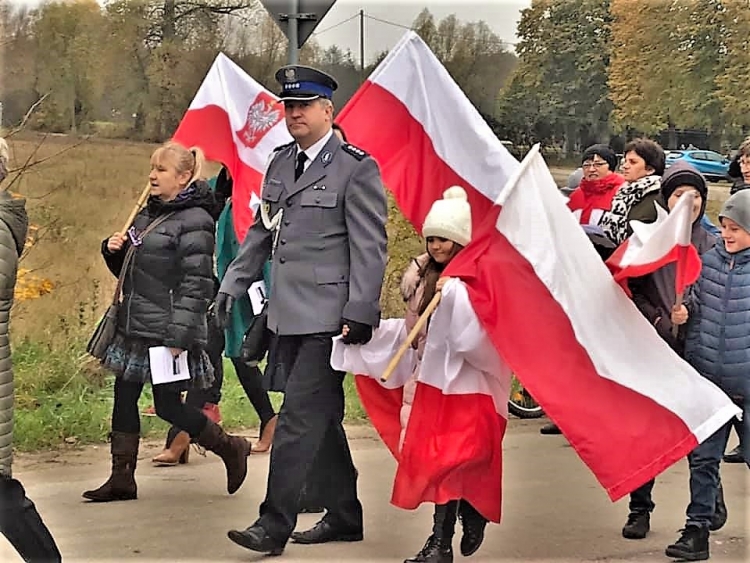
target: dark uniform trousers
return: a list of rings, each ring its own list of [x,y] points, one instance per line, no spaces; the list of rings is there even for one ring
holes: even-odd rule
[[[343,388],[344,373],[333,370],[330,366],[333,333],[278,337],[278,361],[284,363],[287,376],[284,401],[281,408],[271,451],[267,495],[261,506],[259,523],[272,538],[286,542],[296,526],[301,491],[309,476],[316,476],[321,501],[327,510],[325,521],[345,532],[361,531],[363,527],[362,507],[357,497],[355,470],[343,425],[345,399]]]

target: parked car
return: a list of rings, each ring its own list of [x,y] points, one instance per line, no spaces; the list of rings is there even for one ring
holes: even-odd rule
[[[731,181],[729,177],[728,172],[730,161],[727,157],[714,151],[706,150],[669,150],[666,155],[666,167],[668,168],[678,160],[683,160],[691,165],[704,175],[710,181]]]

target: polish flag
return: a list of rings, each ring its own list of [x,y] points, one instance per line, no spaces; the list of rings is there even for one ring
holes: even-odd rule
[[[504,189],[482,227],[474,234],[472,242],[447,266],[446,275],[460,277],[467,286],[471,302],[497,350],[529,392],[541,404],[614,501],[671,467],[740,412],[727,395],[671,350],[616,283],[566,205],[536,145]]]
[[[338,120],[354,143],[371,153],[380,164],[385,185],[392,191],[404,215],[419,229],[432,203],[452,184],[466,188],[473,210],[474,240],[454,259],[447,272],[463,280],[473,309],[498,353],[556,423],[614,501],[668,468],[740,411],[718,388],[703,378],[664,343],[615,282],[574,217],[536,149],[525,159],[522,176],[518,162],[508,153],[423,41],[414,32],[408,32],[346,106]],[[358,390],[370,418],[392,452],[399,454],[401,396],[399,389],[384,389],[374,378],[357,376]],[[420,426],[429,442],[431,436],[450,431],[451,420],[444,419],[445,431],[435,424]],[[427,468],[410,467],[415,476],[440,478]],[[431,400],[445,398],[439,385]]]
[[[253,222],[260,199],[261,183],[269,157],[275,147],[292,141],[284,120],[284,106],[277,103],[279,99],[253,79],[223,53],[219,53],[204,79],[173,137],[175,141],[189,147],[196,146],[201,148],[208,159],[226,165],[233,179],[233,221],[240,243]]]
[[[429,48],[416,33],[409,31],[389,53],[343,109],[337,119],[352,143],[368,151],[379,164],[385,184],[393,194],[404,216],[420,231],[425,217],[434,201],[451,185],[460,185],[466,189],[473,212],[473,224],[477,226],[518,164],[517,160],[510,154]]]
[[[677,274],[675,282],[677,295],[682,295],[687,287],[698,279],[701,269],[701,260],[696,248],[691,244],[694,193],[685,192],[669,215],[661,206],[655,203],[657,218],[655,222],[648,224],[637,221],[630,222],[634,234],[622,243],[606,262],[613,274],[614,278],[630,296],[627,279],[647,275],[672,262],[677,262]]]
[[[466,286],[459,280],[450,280],[443,289],[441,302],[433,314],[425,345],[423,362],[417,372],[412,408],[402,406],[405,384],[413,377],[418,361],[416,350],[410,349],[400,361],[394,373],[381,388],[378,379],[406,337],[407,331],[403,319],[385,319],[366,346],[347,346],[335,338],[331,360],[334,369],[362,374],[357,377],[357,385],[372,423],[398,461],[391,502],[400,508],[415,509],[423,502],[443,504],[456,499],[465,499],[490,521],[499,522],[501,509],[502,441],[507,424],[511,371],[502,360],[476,315],[470,301]]]

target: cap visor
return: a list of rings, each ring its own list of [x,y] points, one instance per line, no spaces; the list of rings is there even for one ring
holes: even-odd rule
[[[283,97],[278,100],[278,102],[295,101],[312,101],[322,97],[318,94],[303,94],[299,93],[297,94]]]

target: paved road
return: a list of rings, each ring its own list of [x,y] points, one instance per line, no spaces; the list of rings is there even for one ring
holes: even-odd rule
[[[23,481],[57,539],[66,562],[119,561],[261,561],[265,559],[238,547],[226,539],[226,530],[251,524],[264,493],[268,456],[251,456],[249,475],[242,489],[231,498],[225,494],[223,468],[215,455],[204,458],[193,454],[190,465],[173,468],[154,468],[148,461],[160,447],[155,443],[142,448],[137,476],[140,498],[136,501],[106,504],[85,504],[80,497],[81,490],[99,485],[108,474],[109,458],[105,446],[57,455],[20,456],[15,473]],[[653,532],[645,541],[626,541],[619,536],[627,511],[626,500],[612,504],[589,472],[561,436],[541,436],[537,429],[545,422],[512,420],[505,440],[504,519],[500,526],[490,525],[484,546],[471,560],[477,562],[502,561],[610,561],[669,562],[662,550],[678,536],[688,496],[686,463],[680,462],[659,479],[654,493],[657,507],[652,520]],[[360,493],[366,513],[366,535],[364,543],[303,546],[290,544],[280,562],[400,562],[420,548],[432,523],[429,506],[412,513],[395,509],[388,502],[395,465],[389,454],[369,429],[361,427],[352,429],[352,449],[360,474]],[[722,470],[730,516],[726,527],[712,536],[712,561],[747,561],[750,496],[747,467],[727,464]],[[0,536],[0,561],[21,561]],[[300,518],[300,529],[312,525],[317,518],[309,514]]]

